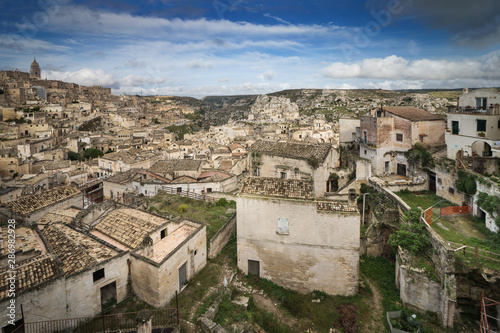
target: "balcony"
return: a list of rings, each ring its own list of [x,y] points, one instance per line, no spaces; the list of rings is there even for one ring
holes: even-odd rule
[[[474,114],[479,115],[500,115],[500,105],[492,105],[492,106],[484,108],[479,107],[463,106],[457,107],[453,106],[449,106],[448,109],[448,113]]]

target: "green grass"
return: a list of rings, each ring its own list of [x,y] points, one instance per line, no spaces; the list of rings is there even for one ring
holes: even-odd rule
[[[487,229],[482,221],[472,217],[465,217],[468,218],[475,229],[478,230],[486,236],[485,240],[472,237],[466,237],[458,231],[449,223],[444,219],[440,219],[433,224],[432,227],[437,232],[447,241],[466,245],[472,247],[478,246],[478,249],[492,252],[500,254],[500,237]],[[481,266],[500,271],[500,262],[496,262],[485,258],[478,257],[478,260],[475,259],[475,255],[470,253],[463,254],[462,250],[455,253],[455,255],[462,263],[470,267],[477,267]],[[449,230],[442,228],[437,222],[438,222]],[[495,257],[495,259],[500,259],[500,257]],[[486,255],[484,252],[482,255]]]
[[[399,291],[396,287],[395,280],[395,264],[391,262],[387,259],[382,257],[375,257],[361,256],[360,261],[360,272],[374,281],[382,296],[382,305],[384,309],[384,316],[386,311],[393,311],[402,309],[402,303],[399,295]]]
[[[335,327],[340,319],[340,315],[338,311],[339,306],[344,305],[353,305],[357,312],[358,321],[362,318],[369,316],[370,309],[368,304],[363,304],[363,293],[359,293],[355,296],[332,296],[320,291],[304,294],[279,286],[266,279],[259,278],[255,276],[246,276],[245,281],[256,289],[261,289],[274,300],[280,303],[282,307],[292,316],[301,322],[305,320],[311,322],[317,332],[329,332],[330,327]],[[321,302],[312,302],[319,299]]]
[[[161,215],[170,214],[176,217],[178,216],[189,219],[205,223],[207,227],[207,239],[211,239],[215,234],[230,218],[235,213],[229,213],[227,209],[236,207],[234,201],[229,203],[227,206],[218,206],[214,203],[210,203],[166,193],[160,193],[149,200],[149,211]]]
[[[404,201],[412,208],[416,208],[420,207],[424,210],[428,208],[442,200],[445,200],[434,207],[443,207],[456,206],[452,203],[435,194],[434,192],[428,191],[414,192],[404,191],[400,191],[395,193],[397,195]]]

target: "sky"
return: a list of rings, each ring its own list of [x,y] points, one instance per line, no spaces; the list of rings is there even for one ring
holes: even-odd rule
[[[484,87],[500,86],[500,0],[320,0],[298,1],[272,0],[263,1],[243,0],[214,0],[204,1],[180,0],[2,0],[0,14],[0,70],[17,69],[28,72],[34,56],[41,67],[42,78],[62,80],[83,85],[100,85],[111,88],[114,94],[171,95],[200,97],[214,95],[261,94],[287,89],[310,88],[335,88],[406,89]]]

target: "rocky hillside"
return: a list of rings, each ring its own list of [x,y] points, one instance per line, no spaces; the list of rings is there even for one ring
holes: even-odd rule
[[[433,113],[442,114],[447,113],[447,106],[456,102],[456,98],[462,90],[446,91],[419,90],[405,91],[394,91],[375,89],[359,89],[353,90],[331,89],[293,89],[262,95],[216,96],[209,96],[202,99],[205,105],[211,105],[211,108],[205,107],[205,126],[221,125],[232,121],[249,119],[258,120],[269,120],[277,118],[286,119],[297,118],[297,110],[301,118],[322,114],[329,121],[345,116],[358,116],[366,114],[371,110],[381,105],[394,106],[410,106],[420,108]]]

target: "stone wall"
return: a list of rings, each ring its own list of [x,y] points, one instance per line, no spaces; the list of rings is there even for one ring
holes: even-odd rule
[[[310,292],[316,289],[332,294],[345,295],[353,295],[357,293],[358,285],[359,253],[360,237],[359,230],[359,212],[317,212],[315,201],[281,199],[251,196],[242,196],[237,199],[238,259],[238,266],[244,273],[248,273],[248,260],[258,261],[260,266],[260,276],[269,279],[278,284],[302,292]],[[288,232],[278,230],[278,221],[288,221]]]
[[[167,303],[175,296],[176,291],[180,292],[181,288],[179,284],[179,270],[185,263],[187,268],[186,273],[188,281],[206,265],[206,226],[201,226],[198,230],[175,249],[161,262],[155,262],[142,255],[142,249],[138,249],[132,253],[132,265],[131,265],[133,288],[138,297],[152,305],[158,307],[164,306]]]
[[[455,263],[455,257],[453,249],[444,241],[440,235],[436,232],[421,218],[426,227],[431,245],[432,249],[427,251],[431,259],[436,270],[436,273],[440,281],[438,289],[426,276],[426,273],[413,268],[409,265],[403,268],[396,266],[396,276],[397,286],[400,291],[400,297],[406,303],[423,311],[429,311],[438,312],[441,317],[443,325],[452,327],[453,325],[456,302]],[[385,193],[398,208],[401,216],[411,208],[406,203],[391,191],[387,189],[373,176],[369,182],[380,192]],[[432,298],[438,298],[438,303],[433,303]],[[413,295],[421,291],[422,295]]]
[[[208,257],[211,259],[216,257],[220,253],[224,247],[229,241],[231,239],[236,236],[236,212],[224,225],[214,236],[210,241],[210,245],[208,253]]]

